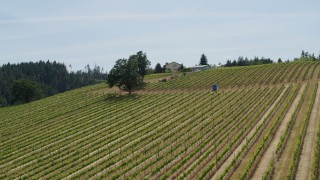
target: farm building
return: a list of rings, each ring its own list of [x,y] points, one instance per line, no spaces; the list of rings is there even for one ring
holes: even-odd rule
[[[197,65],[199,66],[194,66],[189,68],[193,70],[191,71],[200,71],[212,68],[208,65]]]

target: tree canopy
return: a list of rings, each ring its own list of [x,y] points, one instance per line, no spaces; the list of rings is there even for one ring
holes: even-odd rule
[[[226,67],[237,66],[247,66],[263,64],[270,64],[274,62],[269,58],[267,58],[261,57],[262,58],[256,57],[253,58],[255,59],[251,59],[249,60],[246,56],[245,58],[241,56],[240,57],[239,55],[238,60],[232,60],[234,61],[228,60],[227,59],[227,63],[225,65]]]
[[[110,71],[107,77],[107,81],[110,87],[116,86],[120,88],[120,89],[127,90],[131,95],[132,90],[133,90],[138,87],[140,87],[143,83],[143,78],[145,74],[147,71],[148,63],[149,63],[145,55],[139,53],[143,51],[139,51],[136,55],[132,55],[127,59],[121,59],[117,60],[114,66]],[[141,67],[145,67],[144,69]]]
[[[15,80],[19,80],[23,79],[33,81],[40,84],[42,90],[44,94],[44,97],[49,96],[69,90],[92,84],[93,84],[102,80],[106,80],[106,75],[101,67],[96,65],[92,69],[88,64],[83,71],[69,72],[64,64],[53,61],[54,62],[46,61],[40,61],[38,62],[25,62],[17,64],[10,64],[10,63],[0,66],[0,106],[8,105],[13,103],[12,87]]]
[[[107,77],[107,81],[110,87],[116,86],[120,88],[121,89],[129,91],[129,94],[131,94],[132,90],[142,84],[143,81],[141,76],[138,71],[138,63],[136,59],[130,58],[132,59],[126,60],[128,59],[121,59],[117,60],[115,65],[110,71]]]
[[[148,69],[150,65],[150,61],[147,59],[147,55],[141,51],[140,51],[135,54],[136,55],[132,55],[128,58],[131,59],[136,59],[138,67],[138,72],[142,78],[142,80],[147,73],[147,69]]]
[[[249,59],[246,57],[239,56],[237,60],[227,60],[226,64],[224,66],[228,67],[235,66],[247,66],[265,64],[271,64],[275,62],[269,58],[261,57],[262,58],[256,57],[252,58],[254,59]],[[299,58],[295,58],[292,60],[297,61],[320,61],[320,53],[318,57],[313,53],[312,54],[306,51],[302,50],[301,54]],[[280,57],[276,62],[280,63],[285,62],[289,62],[289,60],[282,60]]]
[[[142,86],[144,77],[147,73],[150,63],[148,59],[147,58],[146,54],[141,51],[140,51],[135,54],[130,56],[129,59],[121,59],[117,60],[114,66],[110,71],[107,77],[107,81],[110,87],[116,86],[122,89],[128,91],[130,95],[132,91],[133,90]]]
[[[319,61],[320,59],[320,53],[318,57],[317,58],[313,52],[312,54],[306,51],[302,50],[300,58],[296,58],[293,60],[298,61]]]
[[[22,102],[27,103],[33,101],[31,100],[36,100],[41,98],[42,96],[43,98],[43,93],[40,84],[33,81],[27,80],[21,79],[23,80],[16,80],[13,82],[12,91],[13,98],[14,102]]]

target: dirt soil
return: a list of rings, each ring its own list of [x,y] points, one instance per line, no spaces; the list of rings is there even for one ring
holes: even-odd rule
[[[275,107],[275,106],[281,99],[283,95],[287,89],[288,88],[287,85],[285,89],[284,89],[276,100],[267,111],[264,115],[255,126],[255,128],[254,126],[250,132],[249,131],[248,137],[251,137],[254,133],[256,129],[259,125],[263,123],[263,121],[272,111]],[[219,174],[222,174],[225,170],[229,164],[231,164],[232,161],[234,157],[233,155],[226,160],[215,174],[211,179],[214,180],[218,179]],[[244,139],[239,146],[235,149],[234,154],[237,154],[246,143],[246,139]]]
[[[252,179],[261,179],[268,166],[270,162],[274,157],[275,151],[276,151],[276,147],[280,140],[281,136],[285,131],[288,123],[289,122],[291,117],[298,105],[300,99],[305,88],[306,84],[303,84],[295,99],[287,113],[285,117],[282,121],[279,128],[274,137],[272,141],[267,149],[263,155],[254,174],[253,173]]]
[[[296,179],[311,179],[312,165],[313,157],[316,144],[317,133],[317,129],[319,125],[320,109],[319,110],[320,104],[320,85],[318,85],[316,96],[313,108],[311,114],[311,115],[307,129],[306,135],[304,143],[302,150],[302,154],[301,154],[297,172]]]

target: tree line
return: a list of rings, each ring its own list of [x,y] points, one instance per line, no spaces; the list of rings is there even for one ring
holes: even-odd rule
[[[270,64],[274,62],[269,58],[267,58],[261,57],[262,58],[256,57],[252,58],[254,59],[248,59],[246,56],[245,58],[241,56],[236,60],[232,60],[234,61],[228,60],[227,61],[225,65],[226,67],[239,66],[248,66],[255,65],[266,64]]]
[[[317,58],[313,52],[312,54],[306,51],[302,50],[300,57],[301,58],[295,58],[294,61],[302,60],[303,61],[320,61],[320,52]]]
[[[252,59],[248,59],[247,57],[239,56],[237,60],[227,60],[226,64],[224,65],[225,67],[240,66],[247,66],[265,64],[270,64],[275,62],[269,58],[263,58],[265,57],[258,58],[260,57],[255,57]],[[320,61],[320,53],[317,57],[313,52],[312,54],[306,51],[302,50],[301,54],[299,58],[294,58],[293,61]],[[283,62],[281,58],[280,57],[277,61],[277,63],[281,63]],[[287,62],[289,62],[289,60],[284,61]]]
[[[100,66],[95,65],[93,70],[88,64],[83,71],[69,72],[64,64],[54,61],[52,62],[48,61],[30,62],[26,62],[15,64],[10,64],[10,63],[0,66],[0,106],[11,105],[19,103],[23,103],[49,96],[77,88],[96,83],[97,81],[106,80],[106,74]]]

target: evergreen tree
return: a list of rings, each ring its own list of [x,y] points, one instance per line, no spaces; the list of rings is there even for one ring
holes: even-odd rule
[[[303,49],[301,53],[301,58],[304,58],[305,57],[305,53]]]
[[[269,58],[260,57],[262,58],[260,58],[256,56],[256,57],[253,58],[255,59],[250,59],[250,60],[246,57],[247,58],[243,58],[242,56],[239,56],[237,60],[232,60],[234,61],[228,60],[227,61],[225,65],[226,67],[237,66],[247,66],[263,64],[270,64],[274,62]]]
[[[155,67],[155,73],[162,73],[163,71],[162,67],[161,67],[160,63],[157,63]]]
[[[207,57],[204,55],[206,54],[202,54],[201,56],[199,65],[208,65]]]
[[[232,64],[231,60],[227,60],[226,67],[231,67],[232,65]]]
[[[314,53],[311,55],[312,61],[316,61],[316,57],[315,57]]]
[[[245,61],[242,56],[239,56],[237,63],[238,66],[246,66]]]
[[[183,64],[181,64],[178,70],[179,71],[183,71],[184,69],[184,68]]]
[[[233,60],[232,64],[230,65],[234,66],[237,66],[237,64],[236,60]]]
[[[248,58],[246,57],[244,61],[245,66],[251,65],[250,64],[250,62]]]
[[[106,79],[106,74],[102,72],[102,68],[97,66],[92,70],[88,64],[85,68],[85,71],[71,72],[69,73],[65,65],[61,63],[46,61],[41,61],[37,62],[25,62],[17,64],[10,64],[10,63],[0,66],[0,106],[6,105],[11,103],[13,99],[12,88],[14,81],[23,79],[33,81],[39,84],[44,94],[44,97],[67,91],[73,89],[92,84]]]
[[[282,61],[280,57],[278,60],[278,63],[282,63]]]
[[[7,104],[7,102],[5,98],[1,97],[1,93],[0,95],[0,107],[6,106]]]

